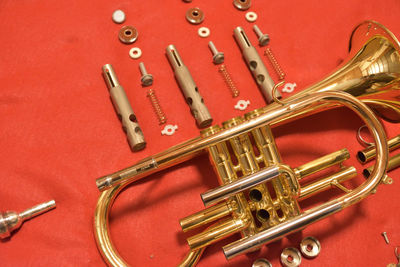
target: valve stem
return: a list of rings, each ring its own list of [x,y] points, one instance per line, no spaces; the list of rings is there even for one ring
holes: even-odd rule
[[[37,205],[18,214],[17,212],[13,211],[7,211],[0,214],[0,240],[11,236],[11,232],[21,227],[22,223],[25,221],[42,214],[56,207],[56,204],[54,200]]]
[[[153,89],[149,89],[147,92],[147,96],[148,96],[152,106],[155,113],[158,118],[159,122],[160,125],[165,124],[167,121],[166,115],[165,114],[161,107],[158,99],[156,95],[155,96],[155,92]]]

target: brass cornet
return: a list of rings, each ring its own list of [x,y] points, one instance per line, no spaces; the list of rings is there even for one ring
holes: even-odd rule
[[[128,265],[118,254],[113,245],[108,231],[108,218],[111,207],[118,193],[129,184],[154,173],[192,158],[207,150],[221,186],[201,194],[206,209],[179,220],[184,232],[205,225],[210,225],[206,230],[187,239],[190,250],[180,266],[192,266],[197,263],[205,247],[234,233],[240,233],[242,238],[222,248],[227,259],[256,249],[263,245],[300,230],[312,223],[320,220],[364,199],[379,185],[386,172],[388,157],[388,150],[385,132],[377,116],[392,122],[400,122],[399,82],[400,78],[400,44],[394,35],[384,26],[374,21],[365,21],[356,27],[351,35],[349,58],[331,74],[321,81],[293,96],[262,108],[225,122],[221,126],[215,125],[202,131],[200,136],[144,159],[132,166],[101,178],[97,179],[97,186],[102,193],[98,201],[94,218],[94,231],[99,250],[107,264],[111,266],[124,266]],[[375,165],[368,179],[358,187],[350,190],[341,183],[357,175],[354,167],[343,167],[340,171],[318,181],[301,187],[299,182],[302,178],[336,164],[340,164],[350,156],[346,148],[293,169],[282,162],[270,128],[280,124],[337,106],[344,106],[350,108],[362,118],[374,138],[376,150],[376,160]],[[299,201],[312,195],[328,189],[334,186],[342,190],[345,194],[321,205],[304,211],[300,208]]]

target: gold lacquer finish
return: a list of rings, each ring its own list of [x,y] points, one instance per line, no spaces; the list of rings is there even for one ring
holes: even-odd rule
[[[180,220],[182,229],[186,232],[204,225],[209,225],[207,229],[188,238],[190,250],[180,266],[192,266],[196,264],[206,246],[235,233],[241,233],[242,238],[222,248],[227,259],[257,249],[262,245],[279,239],[288,234],[300,230],[309,225],[360,201],[373,192],[385,176],[388,159],[388,147],[384,130],[376,116],[381,117],[392,122],[400,122],[400,106],[397,100],[399,87],[400,69],[399,43],[392,33],[380,24],[372,21],[366,21],[357,26],[351,37],[349,58],[333,73],[318,83],[285,100],[267,106],[223,123],[222,127],[216,125],[202,131],[201,136],[142,160],[138,163],[121,171],[97,179],[97,186],[102,193],[98,201],[94,221],[94,229],[98,247],[106,263],[111,266],[123,266],[127,265],[114,248],[110,238],[108,227],[108,216],[115,197],[129,184],[154,173],[192,158],[207,151],[218,178],[220,187],[202,194],[203,201],[207,206],[206,196],[216,196],[214,205]],[[358,187],[350,190],[341,183],[357,175],[354,167],[343,167],[343,162],[350,157],[346,148],[295,168],[283,164],[272,133],[271,128],[283,123],[337,106],[344,106],[352,110],[362,118],[374,139],[376,155],[376,161],[368,179]],[[332,187],[338,188],[345,193],[337,198],[323,204],[304,211],[300,209],[299,201],[326,190]],[[302,186],[299,181],[303,178],[334,165],[341,165],[341,170],[317,181]]]
[[[362,150],[357,153],[357,157],[360,162],[364,164],[365,163],[371,160],[375,157],[376,153],[376,150],[374,145],[372,145]],[[391,151],[400,147],[400,135],[398,135],[388,141],[388,145],[389,151]]]

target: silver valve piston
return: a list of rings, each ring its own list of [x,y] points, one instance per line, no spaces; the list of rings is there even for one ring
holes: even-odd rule
[[[237,27],[234,31],[234,36],[241,50],[243,57],[255,80],[264,97],[269,105],[273,100],[272,91],[274,87],[274,82],[270,76],[268,71],[257,51],[254,47],[249,40],[242,27]],[[276,97],[279,98],[281,97],[279,91],[276,92]]]
[[[174,74],[188,105],[190,107],[192,114],[196,120],[198,127],[203,128],[209,126],[212,122],[212,118],[196,85],[188,69],[184,64],[175,46],[170,44],[166,49],[166,53],[169,61],[174,71]]]

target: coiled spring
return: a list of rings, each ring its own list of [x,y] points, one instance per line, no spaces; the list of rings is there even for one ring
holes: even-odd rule
[[[264,55],[267,56],[270,62],[273,67],[279,78],[279,80],[283,80],[285,78],[285,74],[282,70],[275,57],[272,52],[270,48],[266,48]]]
[[[166,116],[159,103],[159,101],[155,94],[155,92],[152,88],[147,91],[147,95],[149,98],[154,111],[159,121],[160,126],[161,125],[167,122],[167,120]]]
[[[219,72],[220,72],[225,82],[230,90],[231,90],[232,96],[234,98],[238,96],[239,96],[240,92],[237,88],[234,82],[231,77],[230,73],[227,70],[225,64],[222,64],[219,68]]]

